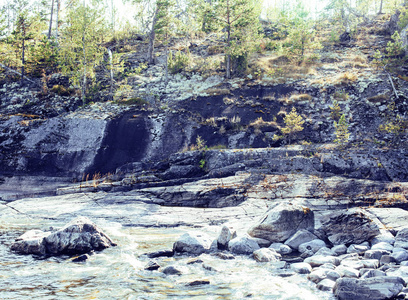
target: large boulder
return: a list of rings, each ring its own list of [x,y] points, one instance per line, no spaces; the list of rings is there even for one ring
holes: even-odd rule
[[[298,231],[285,242],[285,245],[287,245],[291,247],[292,249],[296,249],[297,250],[301,244],[312,241],[318,237],[309,231],[303,229]]]
[[[300,229],[311,230],[314,228],[314,213],[308,208],[298,205],[287,203],[282,203],[271,209],[261,218],[259,222],[250,228],[248,232],[251,236],[268,240],[272,242],[283,242],[285,241]]]
[[[210,250],[212,242],[211,238],[207,235],[203,233],[197,233],[189,232],[191,233],[186,233],[179,237],[179,239],[173,244],[173,248],[174,252],[179,253],[183,253],[195,255],[199,255]]]
[[[107,235],[86,217],[78,217],[61,229],[54,232],[30,231],[17,238],[15,242],[11,245],[11,250],[21,254],[30,254],[50,256],[56,256],[65,254],[72,255],[87,253],[93,250],[98,251],[116,245]]]
[[[402,278],[398,277],[384,276],[386,277],[376,277],[364,279],[346,278],[341,278],[336,281],[336,285],[334,287],[334,293],[336,297],[340,300],[376,300],[391,299],[398,295],[404,287],[405,283]]]
[[[380,234],[380,229],[382,228],[382,224],[372,215],[364,210],[357,208],[347,210],[335,213],[329,215],[321,221],[322,225],[318,230],[325,237],[334,245],[349,244],[359,244],[372,238]]]

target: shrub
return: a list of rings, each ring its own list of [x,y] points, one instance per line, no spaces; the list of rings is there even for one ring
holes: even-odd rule
[[[349,125],[344,114],[340,117],[340,118],[338,122],[335,121],[334,123],[336,139],[333,141],[338,144],[343,148],[344,148],[348,141],[350,136],[349,129]]]
[[[298,114],[295,107],[293,107],[291,112],[285,116],[284,121],[284,122],[286,126],[282,129],[282,133],[286,136],[287,136],[289,143],[290,144],[293,137],[296,133],[303,131],[303,127],[304,121],[302,117]]]
[[[68,89],[61,85],[54,85],[51,89],[50,91],[60,96],[69,96],[71,94],[72,90],[70,89]]]
[[[180,51],[177,51],[173,58],[173,56],[171,51],[169,52],[168,61],[168,67],[171,74],[175,74],[179,73],[185,69],[190,63],[190,53],[187,48],[187,55]]]

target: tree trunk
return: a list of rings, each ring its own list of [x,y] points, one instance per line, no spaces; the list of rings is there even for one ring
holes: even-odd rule
[[[57,0],[57,7],[56,18],[56,22],[55,37],[58,44],[58,34],[59,20],[60,4],[60,0]]]
[[[51,38],[52,28],[53,10],[54,12],[54,0],[52,0],[51,9],[51,13],[50,17],[49,26],[48,39],[50,39]]]
[[[165,80],[166,86],[169,80],[168,77],[168,48],[167,33],[166,36],[166,45],[165,50],[166,56],[165,71]]]
[[[157,18],[158,8],[156,8],[153,19],[151,31],[149,35],[149,39],[148,54],[148,60],[150,64],[154,64],[154,51],[155,33],[155,29],[157,21]]]
[[[87,81],[86,74],[87,70],[87,66],[86,51],[85,37],[86,31],[85,33],[86,19],[86,5],[85,0],[84,0],[83,6],[84,4],[84,20],[83,35],[82,39],[83,49],[83,81],[81,93],[81,96],[82,100],[84,106],[85,104],[85,96]]]
[[[113,56],[112,52],[110,48],[108,48],[109,59],[110,63],[110,96],[112,101],[114,100],[113,89],[114,80],[113,67]]]
[[[383,2],[383,0],[380,1],[380,6],[378,14],[382,14]]]

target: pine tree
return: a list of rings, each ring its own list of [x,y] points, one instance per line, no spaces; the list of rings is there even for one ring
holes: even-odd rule
[[[103,11],[98,6],[95,1],[92,7],[86,4],[86,2],[75,1],[68,10],[66,17],[66,24],[61,32],[59,57],[60,59],[60,66],[64,74],[69,75],[73,84],[80,87],[81,91],[81,99],[85,105],[85,96],[88,84],[88,78],[94,78],[95,74],[95,68],[103,59],[103,55],[106,51],[102,46],[107,30],[105,25],[106,23],[103,17]]]
[[[295,107],[293,107],[291,112],[285,116],[284,121],[284,122],[286,126],[281,130],[284,135],[287,136],[289,144],[290,144],[293,137],[296,133],[303,131],[304,127],[303,128],[304,121],[302,117],[298,114]]]
[[[225,29],[226,35],[225,51],[226,59],[226,78],[231,78],[231,57],[244,57],[246,62],[246,56],[253,50],[257,40],[259,40],[259,12],[254,2],[250,0],[218,0],[212,8],[215,19],[221,27]]]
[[[350,136],[349,129],[349,125],[344,114],[340,117],[340,118],[338,122],[334,121],[335,133],[336,139],[333,141],[338,144],[343,148],[344,148],[348,141]]]

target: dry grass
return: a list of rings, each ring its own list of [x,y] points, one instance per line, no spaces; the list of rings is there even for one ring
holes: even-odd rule
[[[346,85],[356,81],[358,78],[357,74],[353,73],[347,71],[339,75],[335,80],[334,84],[337,85]]]
[[[269,126],[276,127],[277,129],[278,125],[275,121],[264,121],[262,117],[259,117],[254,121],[249,124],[250,127],[254,127],[255,129],[259,129],[263,127],[267,127]]]
[[[295,101],[308,101],[312,100],[312,96],[308,94],[294,94],[288,99]]]

